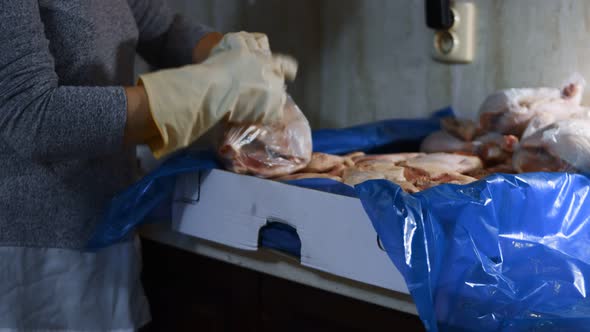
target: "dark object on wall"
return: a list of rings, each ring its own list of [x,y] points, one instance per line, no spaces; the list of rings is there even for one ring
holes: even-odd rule
[[[426,18],[426,22],[428,27],[435,30],[448,30],[453,24],[453,16],[451,10],[450,4],[450,0],[425,0]]]

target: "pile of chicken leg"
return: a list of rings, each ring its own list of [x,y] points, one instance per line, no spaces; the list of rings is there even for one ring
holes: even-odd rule
[[[309,178],[329,178],[352,186],[373,179],[387,179],[397,184],[405,191],[413,193],[444,183],[466,184],[494,173],[548,172],[559,171],[590,172],[590,109],[583,107],[581,103],[585,82],[579,75],[574,75],[562,89],[542,88],[528,88],[503,90],[490,95],[480,107],[478,122],[465,119],[448,118],[441,120],[441,130],[426,137],[421,144],[420,152],[372,155],[357,152],[342,156],[314,152],[310,164],[296,173],[272,178],[278,181],[285,181]]]
[[[482,169],[482,163],[478,157],[458,154],[440,153],[427,154],[423,153],[405,153],[374,155],[366,155],[360,151],[344,156],[339,156],[321,153],[313,153],[311,163],[304,169],[297,173],[276,178],[279,181],[285,181],[309,178],[326,178],[342,182],[352,186],[368,180],[379,179],[386,179],[395,183],[408,192],[413,193],[444,183],[467,184],[477,179],[464,174]]]

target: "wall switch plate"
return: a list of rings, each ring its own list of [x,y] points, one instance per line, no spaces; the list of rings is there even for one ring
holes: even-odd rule
[[[469,63],[473,61],[475,52],[476,11],[475,5],[470,2],[452,2],[451,8],[454,18],[453,26],[448,30],[434,31],[433,48],[433,58],[438,61],[449,63]]]

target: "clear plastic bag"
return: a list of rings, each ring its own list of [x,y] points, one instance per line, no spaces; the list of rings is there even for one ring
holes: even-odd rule
[[[498,133],[492,132],[477,137],[471,141],[463,141],[456,137],[445,131],[438,131],[424,138],[419,151],[427,153],[435,153],[440,152],[466,154],[478,156],[488,166],[496,165],[502,163],[510,162],[514,150],[519,140],[516,136],[510,135],[503,135]]]
[[[580,74],[575,73],[566,80],[561,89],[551,88],[533,88],[511,89],[499,91],[489,96],[482,104],[479,111],[480,117],[480,127],[486,131],[491,131],[519,136],[528,136],[542,124],[548,124],[547,121],[556,121],[567,118],[573,113],[578,112],[586,82]],[[536,116],[542,114],[546,115],[539,119],[541,123],[537,123],[523,135],[529,124]]]
[[[228,123],[226,127],[217,152],[220,160],[226,169],[236,173],[253,175],[265,178],[270,178],[282,176],[293,173],[303,168],[310,162],[312,153],[312,141],[310,125],[304,115],[292,99],[288,96],[284,111],[284,115],[280,122],[270,125],[242,124]]]
[[[579,118],[575,118],[556,122],[537,131],[533,134],[525,138],[519,145],[513,157],[513,164],[516,170],[520,172],[579,172],[590,173],[590,119]]]
[[[590,118],[590,109],[586,107],[577,105],[570,105],[569,107],[564,105],[547,105],[548,107],[543,111],[538,112],[529,123],[525,131],[522,136],[523,139],[533,135],[536,132],[556,122],[569,119],[586,119]]]

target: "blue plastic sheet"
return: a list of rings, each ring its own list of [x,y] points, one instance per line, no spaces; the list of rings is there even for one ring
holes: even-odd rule
[[[590,302],[588,296],[590,282],[590,181],[586,176],[561,173],[531,173],[519,175],[495,175],[465,186],[445,184],[413,195],[403,192],[400,187],[388,181],[374,180],[355,186],[360,198],[389,256],[404,277],[426,328],[430,331],[590,331]]]
[[[381,148],[386,148],[388,152],[395,152],[408,149],[413,151],[417,151],[417,147],[421,140],[433,132],[440,129],[440,118],[454,116],[454,111],[450,108],[446,108],[434,113],[432,117],[424,119],[396,119],[388,120],[341,129],[326,129],[314,131],[312,136],[313,142],[313,151],[335,154],[343,154],[354,151],[360,151],[369,152]]]
[[[98,226],[87,246],[87,250],[98,250],[128,238],[135,228],[147,222],[154,221],[154,214],[157,213],[155,220],[162,220],[169,219],[169,206],[174,187],[176,176],[180,174],[193,172],[220,167],[213,152],[202,152],[194,154],[181,153],[169,159],[161,166],[132,186],[115,197],[109,205],[106,210],[104,219]],[[434,113],[432,117],[425,119],[405,119],[381,121],[356,127],[341,129],[318,130],[313,132],[314,146],[314,151],[329,153],[345,153],[355,151],[375,151],[380,148],[387,148],[394,151],[396,147],[418,145],[423,138],[432,132],[440,129],[440,117],[454,116],[451,108],[446,108]],[[343,195],[356,197],[356,193],[352,188],[337,182],[326,179],[306,179],[288,182],[291,184],[309,188]],[[289,243],[286,248],[293,248]]]
[[[166,216],[166,208],[165,203],[171,203],[170,199],[174,190],[176,175],[184,173],[188,173],[206,169],[211,169],[219,167],[213,152],[201,152],[193,154],[180,154],[166,161],[157,169],[126,190],[115,197],[107,207],[103,221],[99,224],[87,246],[87,250],[95,250],[103,248],[128,238],[135,228],[151,220],[145,217],[157,211],[160,217]]]
[[[297,258],[301,258],[301,241],[295,228],[289,225],[277,222],[271,222],[264,226],[260,230],[259,239],[260,241],[259,246],[276,250]]]

